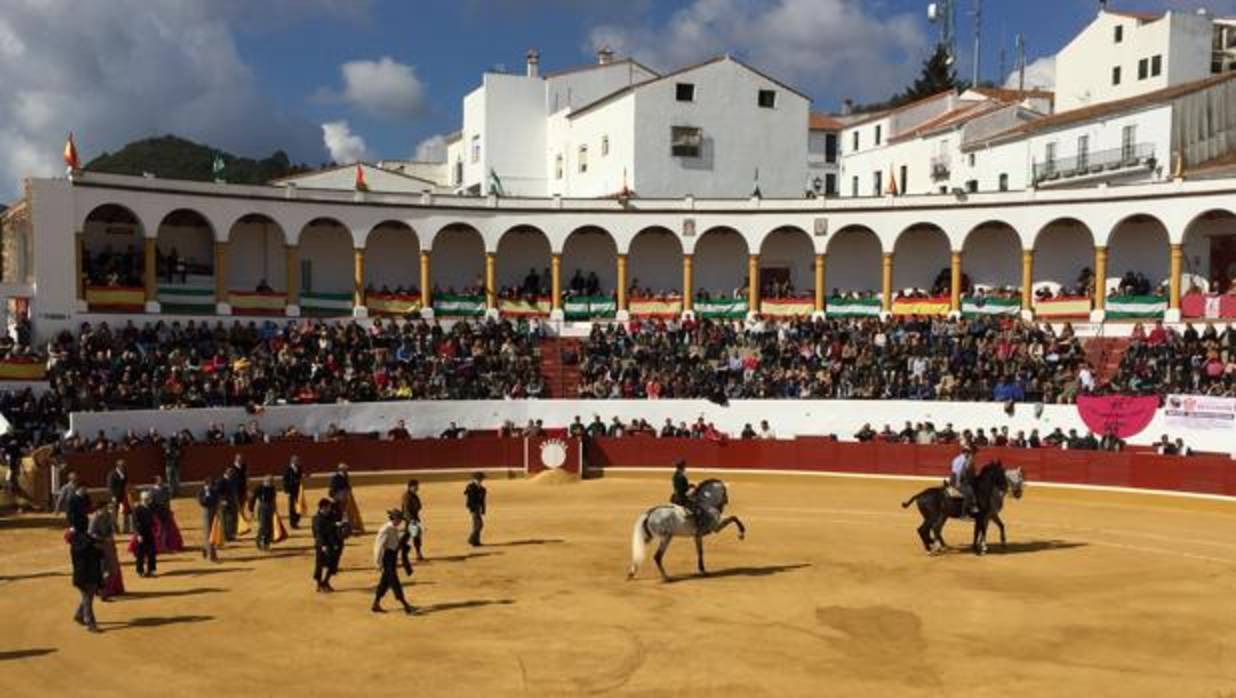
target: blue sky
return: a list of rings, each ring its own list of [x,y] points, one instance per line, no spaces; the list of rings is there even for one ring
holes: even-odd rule
[[[725,52],[733,53],[813,96],[817,110],[835,110],[844,96],[870,102],[888,97],[912,79],[937,38],[926,17],[927,0],[315,0],[106,0],[0,0],[0,83],[7,87],[0,105],[0,199],[16,194],[21,176],[58,174],[64,133],[74,130],[84,159],[142,136],[175,133],[246,155],[263,156],[281,147],[296,160],[316,164],[332,159],[412,158],[421,143],[459,128],[461,97],[477,85],[482,71],[500,65],[519,72],[527,48],[539,48],[545,71],[592,62],[595,48],[604,44],[662,70]],[[1000,46],[1007,46],[1009,70],[1013,64],[1013,35],[1024,32],[1030,61],[1055,52],[1096,14],[1097,0],[985,0],[983,76],[995,80]],[[1236,15],[1236,0],[1111,0],[1114,7],[1129,9],[1194,8],[1200,1],[1219,13]],[[957,0],[961,75],[970,73],[972,0]]]

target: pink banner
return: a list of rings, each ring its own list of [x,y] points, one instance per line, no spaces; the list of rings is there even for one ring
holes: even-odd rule
[[[1077,403],[1079,414],[1090,430],[1099,437],[1113,433],[1120,438],[1128,438],[1141,432],[1152,420],[1159,406],[1158,396],[1131,396],[1111,395],[1109,396],[1078,396]]]
[[[1236,317],[1236,295],[1228,294],[1221,295],[1213,294],[1192,293],[1182,296],[1181,303],[1182,315],[1187,318],[1231,319]]]

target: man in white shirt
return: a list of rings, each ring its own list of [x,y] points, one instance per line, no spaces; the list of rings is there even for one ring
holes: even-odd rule
[[[963,497],[962,513],[972,515],[977,513],[974,503],[974,494],[973,490],[971,465],[973,461],[973,447],[964,445],[960,454],[954,458],[951,464],[950,485],[960,491]]]
[[[375,614],[385,612],[379,604],[389,590],[395,597],[403,606],[405,613],[412,615],[417,610],[407,602],[398,576],[397,567],[398,555],[402,533],[403,513],[399,510],[389,510],[388,521],[376,533],[374,545],[374,561],[381,573],[380,579],[371,609]]]
[[[772,440],[776,440],[776,433],[771,429],[767,420],[762,420],[759,436],[760,439]]]

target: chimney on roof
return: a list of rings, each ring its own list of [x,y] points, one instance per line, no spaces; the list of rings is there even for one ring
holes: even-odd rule
[[[535,49],[529,49],[526,54],[526,75],[530,78],[535,78],[539,77],[539,67],[540,53]]]
[[[597,61],[599,65],[607,65],[613,62],[615,53],[607,44],[597,51]]]
[[[848,98],[843,98],[842,104],[841,115],[848,116],[852,114],[854,107],[854,103],[852,99]]]

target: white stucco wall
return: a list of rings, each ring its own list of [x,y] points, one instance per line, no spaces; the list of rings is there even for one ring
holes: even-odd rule
[[[351,234],[342,227],[323,224],[307,226],[301,234],[299,245],[302,265],[301,282],[303,290],[318,293],[347,293],[353,291],[353,250]]]
[[[791,282],[798,293],[814,290],[814,248],[810,238],[803,230],[783,229],[772,232],[765,238],[759,251],[761,270],[772,268],[789,268]]]
[[[1020,289],[1021,281],[1021,243],[1015,231],[1005,226],[983,226],[971,232],[964,243],[962,263],[963,273],[968,276],[972,284],[998,288],[1010,286]]]
[[[902,233],[898,239],[894,251],[893,289],[897,291],[912,288],[930,292],[936,278],[943,269],[949,268],[951,261],[951,252],[948,239],[940,230],[917,228]]]
[[[735,289],[745,286],[744,280],[747,274],[748,249],[746,243],[739,234],[731,230],[715,229],[703,235],[695,244],[693,268],[695,291],[706,291],[714,295],[732,296]]]
[[[650,289],[655,293],[674,291],[682,292],[682,246],[678,236],[662,229],[653,229],[642,232],[632,240],[628,253],[628,273],[629,283],[637,284],[639,290]]]
[[[486,179],[484,191],[488,192],[488,174],[491,169],[499,176],[505,194],[509,196],[545,196],[547,192],[544,168],[546,149],[546,119],[544,83],[539,79],[518,75],[486,73],[483,80],[485,119],[485,129],[482,138],[483,158],[486,168],[481,174]]]
[[[451,228],[438,233],[433,242],[431,257],[431,282],[443,291],[455,290],[459,292],[483,279],[485,250],[483,241],[477,232],[464,228]]]
[[[286,256],[283,233],[276,223],[237,223],[230,231],[227,268],[228,290],[253,291],[261,280],[265,280],[275,291],[287,291]]]
[[[519,228],[505,233],[501,239],[497,248],[496,271],[496,279],[499,289],[506,287],[518,287],[522,284],[530,269],[534,269],[540,278],[551,265],[551,248],[548,240],[541,231],[530,228]],[[546,280],[541,278],[541,284],[545,286]]]
[[[1057,287],[1061,285],[1074,287],[1082,269],[1087,267],[1094,269],[1094,242],[1085,228],[1081,226],[1060,224],[1047,227],[1039,235],[1034,244],[1034,280],[1036,287],[1041,282],[1049,282]]]
[[[555,177],[555,157],[562,153],[564,160],[563,179],[550,181],[550,190],[574,197],[594,197],[611,196],[622,190],[625,174],[626,186],[637,194],[635,158],[635,98],[633,94],[614,100],[580,115],[563,119],[563,131],[551,149],[547,162],[551,177]],[[587,146],[587,171],[580,172],[580,146]],[[608,153],[604,154],[603,142],[608,139]]]

